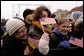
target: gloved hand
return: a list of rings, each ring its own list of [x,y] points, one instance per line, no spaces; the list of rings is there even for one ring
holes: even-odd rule
[[[39,45],[38,49],[39,47],[39,52],[43,54],[43,55],[47,55],[47,54],[49,51],[49,45],[48,47],[49,43],[49,37],[47,33],[44,33],[41,37],[41,39],[39,41]]]
[[[60,42],[59,46],[66,48],[70,48],[70,44],[69,41],[65,40],[65,41]]]
[[[46,33],[44,33],[41,37],[41,39],[48,41],[50,40],[49,37],[50,36]]]

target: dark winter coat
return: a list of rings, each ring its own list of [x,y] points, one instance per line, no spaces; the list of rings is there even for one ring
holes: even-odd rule
[[[3,44],[1,50],[1,55],[24,55],[24,49],[25,51],[27,41],[25,40],[21,40],[17,39],[14,37],[7,37],[3,39]]]

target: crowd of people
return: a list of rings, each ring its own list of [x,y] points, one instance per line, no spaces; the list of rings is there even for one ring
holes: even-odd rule
[[[81,13],[79,13],[80,11],[78,13],[76,12],[73,13],[73,12],[66,17],[67,18],[61,18],[63,19],[56,18],[56,15],[55,14],[51,14],[51,12],[48,8],[44,6],[39,6],[41,7],[36,8],[36,10],[29,9],[25,9],[25,11],[23,13],[23,18],[25,19],[21,19],[17,17],[12,18],[7,20],[4,20],[0,19],[2,20],[1,25],[1,54],[4,55],[49,55],[52,51],[53,50],[57,50],[55,51],[57,55],[57,53],[60,55],[58,52],[60,51],[61,54],[62,50],[71,49],[80,49],[78,48],[82,49],[81,47],[74,45],[70,43],[69,42],[70,39],[72,39],[76,38],[82,40],[83,40],[83,12]],[[52,30],[46,29],[44,27],[45,32],[43,32],[42,27],[42,26],[39,21],[39,20],[43,18],[54,18],[56,22],[56,24],[50,26],[50,25],[47,26],[50,27],[48,26],[52,27],[50,29]],[[3,23],[4,22],[6,23]]]

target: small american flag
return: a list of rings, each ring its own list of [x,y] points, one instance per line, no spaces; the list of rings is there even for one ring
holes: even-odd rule
[[[30,37],[29,36],[28,42],[29,40],[29,44],[33,49],[38,48],[39,40],[34,39]]]
[[[80,47],[83,48],[83,40],[82,40],[75,38],[74,39],[70,39],[69,42],[70,43],[72,44]]]

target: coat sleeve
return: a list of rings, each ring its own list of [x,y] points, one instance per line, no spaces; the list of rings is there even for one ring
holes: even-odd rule
[[[48,35],[44,33],[41,38],[39,42],[39,47],[38,45],[39,49],[39,52],[43,54],[43,55],[47,55],[47,54],[49,51],[49,39]]]

